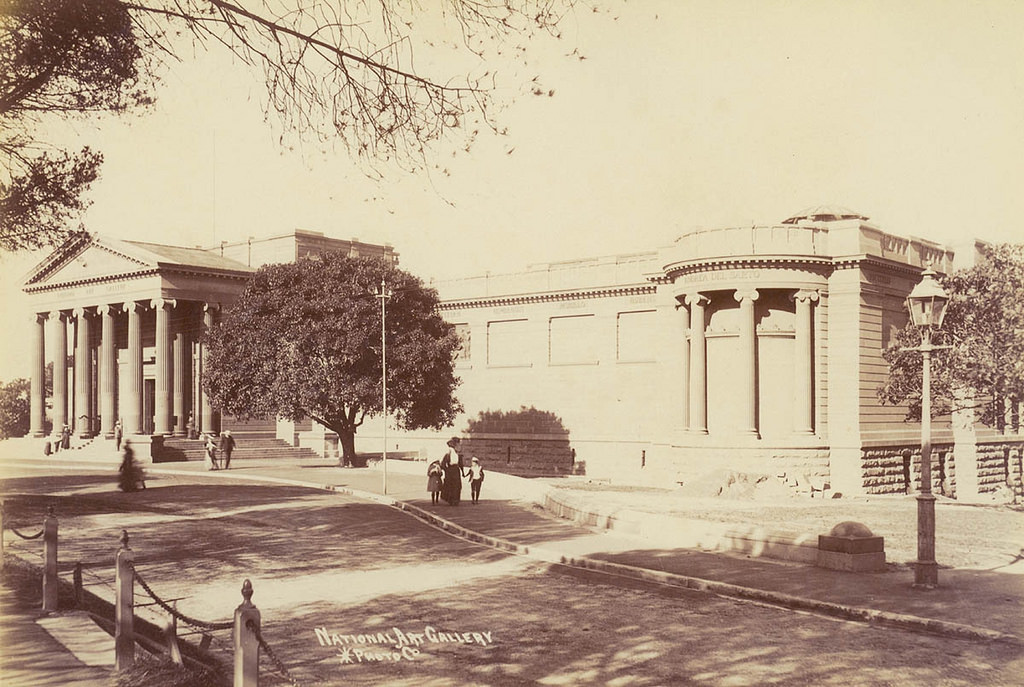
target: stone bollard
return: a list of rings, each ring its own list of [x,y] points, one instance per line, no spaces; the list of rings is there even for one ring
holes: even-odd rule
[[[115,608],[115,670],[119,671],[134,665],[135,647],[133,627],[134,615],[134,554],[129,547],[127,530],[122,530],[121,539],[121,548],[117,551],[115,582],[116,603]]]
[[[43,590],[43,611],[54,612],[58,609],[58,587],[57,568],[58,546],[58,520],[54,514],[53,507],[49,506],[43,523],[44,553],[44,566],[42,586]]]
[[[259,679],[259,644],[258,635],[260,627],[260,612],[251,602],[253,590],[250,580],[246,579],[241,590],[243,601],[235,610],[233,635],[234,653],[234,687],[258,687]]]

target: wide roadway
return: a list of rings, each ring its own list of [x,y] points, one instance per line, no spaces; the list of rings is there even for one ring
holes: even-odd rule
[[[38,531],[46,506],[53,505],[60,521],[60,557],[62,571],[82,561],[88,587],[112,599],[113,562],[122,528],[128,531],[139,574],[164,599],[175,599],[182,614],[208,622],[228,621],[240,600],[243,579],[252,580],[265,641],[299,684],[433,685],[730,684],[884,685],[1018,685],[1024,666],[1019,647],[998,643],[953,639],[846,622],[549,565],[460,540],[384,505],[302,487],[257,484],[202,475],[151,475],[147,490],[126,494],[116,491],[114,475],[5,468],[0,487],[6,506],[6,523],[26,533]],[[7,549],[36,562],[41,544],[6,534]],[[229,659],[230,631],[215,631],[212,649]],[[263,684],[288,684],[265,657],[262,662]],[[137,602],[149,601],[137,586]]]

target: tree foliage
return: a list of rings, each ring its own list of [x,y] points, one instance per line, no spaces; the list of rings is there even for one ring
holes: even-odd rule
[[[0,0],[0,152],[8,163],[0,175],[0,248],[8,250],[31,249],[65,240],[74,229],[72,222],[87,207],[82,195],[96,178],[103,156],[87,147],[76,153],[57,150],[38,140],[35,133],[47,115],[67,116],[103,112],[121,112],[151,103],[151,86],[139,68],[146,61],[136,38],[128,5],[117,0]]]
[[[65,239],[69,222],[86,207],[81,195],[96,178],[102,156],[86,148],[77,154],[55,149],[35,135],[44,117],[92,116],[98,112],[121,113],[149,106],[154,101],[160,65],[182,59],[197,48],[225,48],[244,64],[263,72],[266,88],[265,111],[276,116],[284,130],[321,141],[341,141],[363,161],[393,160],[415,169],[425,161],[429,144],[458,129],[467,137],[467,147],[482,126],[496,128],[490,115],[495,74],[484,60],[489,48],[513,41],[512,52],[524,52],[527,39],[539,31],[554,34],[562,13],[574,0],[445,0],[424,5],[350,0],[266,0],[244,4],[235,0],[0,0],[0,151],[8,160],[9,173],[0,174],[0,248],[12,250],[55,244]],[[437,54],[454,36],[470,59],[460,75],[420,72],[413,54]]]
[[[955,409],[975,408],[981,421],[989,426],[1001,427],[1007,418],[1006,401],[1019,402],[1024,399],[1024,245],[1006,244],[984,248],[982,260],[972,268],[959,271],[940,280],[951,298],[941,332],[935,336],[935,343],[952,346],[932,353],[932,416],[942,416]],[[919,420],[921,416],[922,354],[912,349],[921,345],[921,335],[911,323],[898,332],[883,355],[890,366],[889,378],[878,394],[883,402],[896,405],[908,404],[908,419]]]
[[[219,409],[243,417],[311,418],[340,435],[346,465],[354,459],[354,435],[365,418],[382,413],[381,362],[381,306],[376,294],[383,279],[393,294],[386,305],[387,411],[401,429],[448,427],[462,407],[454,395],[458,381],[453,371],[459,340],[453,326],[445,322],[437,312],[437,294],[414,276],[380,260],[326,253],[292,263],[266,266],[257,271],[250,284],[209,335],[209,373],[204,384]]]
[[[28,432],[30,427],[30,382],[25,379],[16,379],[8,383],[0,383],[0,439],[25,436]]]

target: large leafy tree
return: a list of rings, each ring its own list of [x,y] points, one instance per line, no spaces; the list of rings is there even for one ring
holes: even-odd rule
[[[25,379],[16,379],[8,383],[0,383],[0,439],[23,436],[28,433],[30,422],[30,382]]]
[[[0,0],[0,152],[8,164],[0,166],[0,249],[14,250],[54,244],[66,238],[71,222],[86,206],[82,194],[96,178],[102,156],[87,148],[73,154],[50,145],[37,134],[46,119],[135,111],[153,103],[161,64],[181,59],[199,47],[223,48],[265,77],[265,111],[276,116],[285,131],[294,132],[304,139],[340,141],[364,161],[395,160],[414,168],[425,162],[429,143],[459,130],[470,142],[481,127],[496,128],[490,115],[495,74],[485,59],[492,50],[524,51],[527,38],[539,30],[554,33],[562,9],[574,0],[442,0],[424,5],[353,0],[266,0],[243,3],[237,0]],[[436,53],[440,46],[459,46],[466,57],[458,74],[420,72],[413,53]]]
[[[256,272],[249,286],[209,334],[209,372],[204,383],[215,404],[226,412],[244,417],[311,418],[338,434],[343,448],[342,464],[352,464],[355,458],[354,437],[364,418],[382,413],[381,358],[381,305],[376,295],[383,280],[392,295],[386,306],[387,411],[401,429],[449,427],[461,406],[454,394],[458,381],[454,373],[454,362],[460,343],[452,325],[445,322],[437,312],[437,294],[414,276],[380,260],[326,253],[289,264],[267,265]]]
[[[985,248],[981,259],[974,267],[959,271],[940,280],[951,297],[942,330],[934,336],[935,343],[950,346],[932,354],[932,414],[939,417],[957,409],[974,408],[980,420],[989,426],[1002,427],[1007,421],[1018,422],[1014,409],[1024,398],[1024,244],[1005,244]],[[921,335],[911,323],[894,336],[884,355],[891,368],[887,383],[879,389],[879,396],[884,403],[908,405],[908,419],[917,420],[921,417],[922,356],[920,352],[912,349],[921,345]]]

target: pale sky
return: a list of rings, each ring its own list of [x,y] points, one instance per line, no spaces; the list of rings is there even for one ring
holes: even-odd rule
[[[222,58],[200,57],[166,75],[155,111],[145,116],[53,127],[53,138],[96,147],[107,157],[85,218],[87,229],[121,238],[203,246],[300,228],[395,245],[404,268],[428,280],[512,271],[530,264],[659,248],[692,227],[777,222],[810,205],[839,204],[867,215],[887,231],[950,243],[972,236],[996,242],[1024,240],[1024,3],[1012,0],[919,2],[600,0],[607,13],[580,9],[563,24],[563,39],[536,42],[526,66],[501,65],[502,94],[515,101],[499,116],[509,135],[482,137],[470,152],[452,156],[450,145],[439,146],[435,169],[413,175],[389,169],[385,181],[371,181],[340,151],[325,155],[314,146],[282,151],[276,130],[263,122],[260,83]],[[40,256],[1,259],[4,320],[22,315],[17,283]],[[0,350],[0,381],[27,375],[27,359],[8,336]],[[537,73],[554,97],[532,97],[520,86]]]

